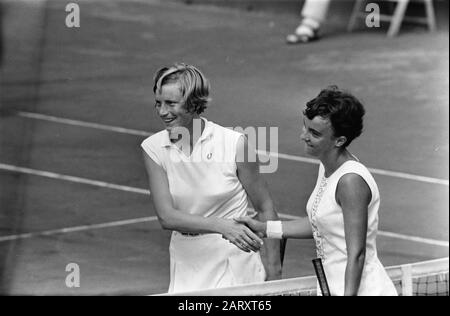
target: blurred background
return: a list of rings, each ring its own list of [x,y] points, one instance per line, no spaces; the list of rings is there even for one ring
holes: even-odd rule
[[[153,110],[152,77],[157,69],[177,61],[197,65],[211,81],[213,102],[204,116],[224,126],[278,127],[278,151],[280,155],[277,172],[265,175],[279,211],[285,219],[305,215],[305,205],[316,181],[317,163],[305,157],[300,139],[303,105],[326,86],[333,84],[349,90],[363,100],[367,111],[364,134],[351,145],[351,149],[372,171],[380,189],[382,199],[378,243],[380,259],[387,266],[415,262],[448,256],[449,169],[449,62],[448,1],[434,1],[436,30],[430,32],[426,26],[403,22],[397,36],[388,37],[389,22],[382,22],[380,28],[367,28],[363,18],[352,33],[346,30],[355,1],[332,1],[320,40],[306,45],[286,45],[284,37],[298,26],[302,0],[77,0],[0,0],[0,295],[138,295],[166,292],[169,279],[168,232],[161,229],[152,206],[140,146],[145,138],[163,128]],[[287,243],[283,278],[314,274],[311,260],[315,255],[313,240],[291,240]],[[77,264],[80,271],[80,287],[68,287],[66,266],[71,263]],[[65,10],[71,2],[79,7],[79,27],[66,23],[73,10]],[[418,1],[408,4],[407,15],[424,16],[424,4]],[[373,0],[386,12],[392,12],[396,4]]]

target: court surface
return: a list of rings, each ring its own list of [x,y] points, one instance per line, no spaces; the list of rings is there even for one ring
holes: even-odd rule
[[[147,136],[163,128],[153,110],[152,75],[160,67],[179,60],[196,65],[211,79],[213,103],[204,115],[209,119],[228,127],[278,127],[278,145],[265,150],[280,153],[277,172],[265,176],[279,211],[286,219],[304,215],[305,204],[316,180],[317,163],[304,155],[300,138],[302,106],[325,86],[333,84],[350,90],[364,101],[367,112],[364,134],[351,145],[351,151],[372,170],[381,192],[379,255],[385,266],[448,256],[448,174],[448,84],[448,29],[430,35],[420,30],[404,31],[398,38],[388,39],[382,31],[366,30],[350,34],[330,29],[322,40],[307,46],[285,46],[284,37],[297,22],[294,16],[142,0],[138,1],[80,1],[81,28],[65,27],[65,1],[3,2],[3,50],[0,117],[0,294],[62,295],[113,294],[139,295],[164,292],[168,285],[168,245],[170,234],[159,227],[148,191],[140,144]],[[303,241],[289,240],[286,251],[284,278],[313,274],[314,244],[312,240]],[[65,283],[68,263],[76,263],[80,267],[81,283],[79,288],[68,288]]]

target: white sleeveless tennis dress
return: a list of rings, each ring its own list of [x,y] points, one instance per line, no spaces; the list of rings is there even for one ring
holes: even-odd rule
[[[178,147],[170,142],[168,132],[164,130],[147,138],[141,145],[150,158],[163,168],[167,175],[170,192],[175,208],[181,211],[206,217],[217,217],[229,219],[247,215],[248,202],[246,193],[237,176],[236,155],[237,141],[243,135],[202,118],[205,123],[205,128],[200,138],[194,147],[191,156],[187,157]],[[264,281],[266,274],[259,253],[247,253],[242,251],[218,234],[203,234],[191,236],[174,231],[171,238],[170,249],[170,278],[169,293],[181,292],[231,286]]]
[[[324,166],[320,164],[317,183],[307,203],[307,212],[311,223],[316,246],[317,255],[322,261],[330,290],[331,295],[343,295],[345,287],[345,271],[347,260],[347,255],[342,208],[337,203],[335,197],[337,185],[341,177],[346,174],[351,173],[360,175],[368,185],[372,194],[372,198],[368,207],[368,219],[365,262],[358,295],[369,295],[373,296],[388,295],[397,295],[396,289],[378,258],[376,246],[376,238],[378,227],[378,211],[380,203],[380,197],[377,185],[371,174],[364,165],[356,161],[348,161],[343,164],[330,176],[326,178],[324,172]]]

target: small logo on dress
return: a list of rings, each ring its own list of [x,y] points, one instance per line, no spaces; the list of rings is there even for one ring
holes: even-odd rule
[[[212,153],[210,153],[207,155],[207,159],[210,160],[212,156]]]

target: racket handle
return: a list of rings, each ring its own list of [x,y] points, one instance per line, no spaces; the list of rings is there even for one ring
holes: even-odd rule
[[[312,260],[312,261],[315,271],[318,281],[322,294],[322,296],[331,296],[327,280],[323,266],[320,258],[317,258]]]

